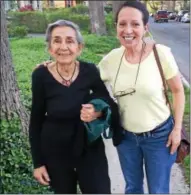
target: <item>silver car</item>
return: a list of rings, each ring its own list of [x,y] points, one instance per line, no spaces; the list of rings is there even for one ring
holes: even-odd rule
[[[190,13],[185,13],[181,19],[181,22],[188,23],[186,22],[190,22]]]

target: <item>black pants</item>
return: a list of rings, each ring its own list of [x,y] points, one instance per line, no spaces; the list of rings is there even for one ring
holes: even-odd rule
[[[68,160],[60,156],[48,159],[47,162],[47,168],[51,181],[51,187],[56,194],[77,194],[77,184],[79,184],[80,189],[82,193],[89,194],[111,194],[110,187],[111,189],[110,183],[110,179],[108,173],[108,168],[107,157],[106,159],[104,144],[101,139],[99,142],[89,148],[85,154],[81,157],[76,166],[77,167],[72,167],[70,163],[66,163]],[[64,157],[67,158],[67,156]]]

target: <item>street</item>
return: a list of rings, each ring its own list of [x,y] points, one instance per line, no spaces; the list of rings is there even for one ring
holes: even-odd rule
[[[189,74],[190,66],[190,54],[189,56],[190,50],[190,38],[189,32],[190,30],[190,24],[188,23],[184,23],[178,22],[171,20],[170,19],[168,23],[154,23],[153,18],[150,18],[149,27],[149,29],[154,39],[157,43],[163,44],[171,48],[177,63],[182,74],[189,83],[190,78]]]

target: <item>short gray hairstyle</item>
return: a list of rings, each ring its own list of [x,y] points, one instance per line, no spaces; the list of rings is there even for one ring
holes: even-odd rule
[[[84,44],[84,41],[82,35],[78,26],[79,25],[77,25],[74,23],[70,21],[64,20],[57,20],[56,22],[52,23],[49,24],[46,30],[46,39],[45,39],[48,44],[48,47],[50,47],[51,34],[52,34],[53,29],[57,27],[64,26],[70,27],[75,30],[76,34],[76,37],[78,44]]]

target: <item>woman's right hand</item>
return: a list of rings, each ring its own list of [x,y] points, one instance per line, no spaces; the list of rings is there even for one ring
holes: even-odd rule
[[[36,65],[37,66],[33,69],[35,69],[39,68],[40,65],[44,65],[45,67],[49,65],[49,64],[53,62],[54,61],[49,60],[47,61],[45,61],[41,63]]]
[[[40,184],[45,185],[49,185],[50,180],[47,170],[45,166],[41,166],[41,167],[34,169],[33,175],[34,177]]]

